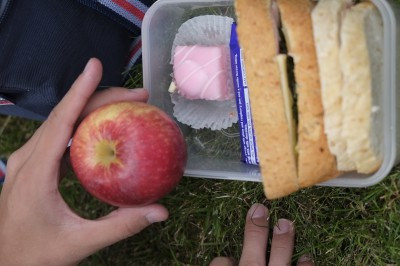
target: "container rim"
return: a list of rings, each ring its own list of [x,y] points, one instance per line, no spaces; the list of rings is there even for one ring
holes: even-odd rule
[[[382,165],[377,172],[372,175],[364,177],[358,177],[363,182],[355,182],[355,178],[336,178],[319,184],[317,186],[352,187],[368,187],[376,184],[385,178],[391,171],[398,159],[398,153],[396,145],[396,136],[398,129],[396,123],[398,114],[396,112],[396,101],[398,98],[396,87],[396,70],[397,64],[396,60],[398,56],[396,49],[396,41],[400,39],[397,35],[400,32],[396,23],[396,15],[400,17],[400,10],[395,15],[394,8],[396,4],[391,0],[370,0],[378,9],[383,20],[384,28],[384,49],[383,58],[384,62],[383,69],[383,78],[385,87],[387,87],[383,94],[383,102],[388,104],[382,106],[384,114],[383,127],[387,127],[384,133],[384,137],[383,150],[385,151]],[[149,29],[152,19],[156,13],[160,9],[170,5],[194,4],[211,5],[233,5],[234,0],[218,0],[158,0],[149,8],[145,15],[142,25],[143,29]],[[261,182],[261,174],[247,175],[245,179],[240,177],[241,174],[227,171],[222,173],[214,170],[206,170],[186,169],[184,175],[193,177],[230,180],[253,181]],[[152,94],[150,86],[151,80],[151,68],[147,61],[150,57],[151,52],[150,49],[146,49],[146,44],[150,42],[150,32],[147,30],[143,30],[142,35],[143,49],[142,47],[143,59],[143,83],[144,87],[149,89],[150,99]]]

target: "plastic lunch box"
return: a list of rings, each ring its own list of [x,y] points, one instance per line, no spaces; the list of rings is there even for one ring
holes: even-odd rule
[[[173,108],[168,90],[171,81],[172,65],[170,64],[172,44],[176,33],[181,24],[190,18],[200,15],[222,15],[234,18],[234,0],[159,0],[147,10],[142,26],[142,42],[144,87],[148,89],[150,94],[149,103],[159,107],[172,116]],[[365,187],[373,185],[385,178],[395,164],[399,163],[400,139],[400,6],[396,1],[372,0],[380,11],[384,22],[384,84],[382,84],[382,99],[383,139],[384,160],[379,170],[371,175],[364,175],[353,173],[348,173],[318,185],[326,186],[355,187]],[[235,127],[225,131],[196,130],[180,124],[188,145],[188,162],[185,172],[185,176],[246,181],[261,181],[261,175],[259,167],[241,162],[240,141]]]

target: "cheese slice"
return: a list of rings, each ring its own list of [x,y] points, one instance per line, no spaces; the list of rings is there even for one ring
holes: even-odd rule
[[[289,82],[287,70],[287,54],[280,54],[276,56],[276,60],[278,65],[280,77],[280,83],[282,91],[284,102],[285,114],[288,124],[290,139],[291,143],[290,144],[293,150],[293,155],[297,154],[296,150],[297,128],[295,120],[293,114],[293,106],[294,102],[292,93],[289,87]]]

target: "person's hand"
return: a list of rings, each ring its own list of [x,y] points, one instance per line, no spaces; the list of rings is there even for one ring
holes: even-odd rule
[[[157,204],[136,208],[120,208],[103,217],[96,220],[87,220],[78,216],[67,206],[59,192],[58,187],[61,176],[60,171],[61,162],[77,121],[81,114],[85,115],[94,109],[107,103],[121,100],[146,101],[148,96],[146,90],[128,90],[121,88],[115,88],[92,94],[100,81],[102,73],[101,63],[96,59],[91,59],[83,72],[74,83],[70,90],[45,121],[26,144],[10,156],[7,168],[7,176],[0,197],[0,265],[68,265],[75,264],[98,250],[137,233],[151,224],[166,220],[169,214],[165,207]]]
[[[266,256],[269,228],[269,211],[263,204],[254,204],[249,210],[247,214],[244,235],[244,240],[242,254],[238,266],[254,265],[267,265]],[[278,224],[274,226],[269,261],[268,265],[273,266],[281,266],[291,265],[292,257],[294,246],[294,238],[295,234],[293,222],[285,219],[279,219]],[[230,266],[237,265],[234,259],[226,257],[217,257],[210,262],[210,266]],[[301,256],[297,263],[297,266],[312,266],[314,265],[311,259],[306,256]]]

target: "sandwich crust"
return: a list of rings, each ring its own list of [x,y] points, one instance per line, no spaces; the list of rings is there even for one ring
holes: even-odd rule
[[[298,132],[298,175],[300,187],[307,187],[330,179],[336,177],[339,173],[336,167],[336,159],[331,153],[328,146],[326,136],[324,132],[323,109],[321,97],[321,87],[319,77],[319,73],[314,42],[311,14],[314,4],[309,0],[277,0],[281,16],[282,28],[285,37],[289,55],[293,57],[295,66],[294,70],[296,83],[298,113],[299,117]]]
[[[343,76],[343,128],[342,133],[347,142],[347,151],[350,157],[355,161],[357,168],[357,172],[367,174],[372,173],[379,169],[383,160],[382,147],[383,134],[382,131],[382,112],[381,114],[382,97],[381,89],[383,82],[383,24],[381,16],[377,8],[371,2],[363,2],[354,6],[347,11],[343,20],[341,35],[342,44],[340,51],[340,59]]]
[[[275,59],[278,52],[278,42],[275,21],[272,15],[272,4],[270,0],[254,0],[250,3],[246,0],[236,0],[235,5],[238,22],[238,36],[243,50],[253,118],[264,189],[266,196],[271,199],[285,196],[299,189],[298,185],[295,156],[291,144],[291,139],[288,122],[286,117],[282,89],[281,91],[279,69]]]

